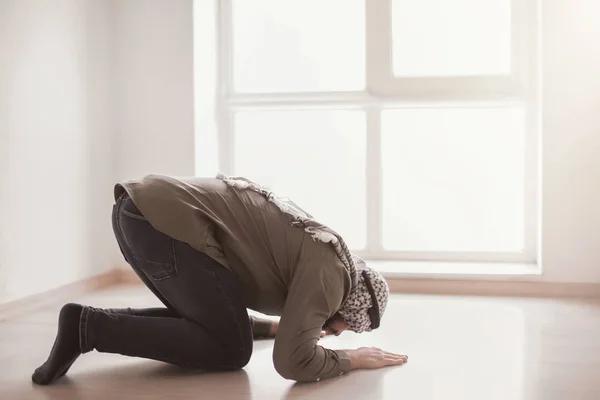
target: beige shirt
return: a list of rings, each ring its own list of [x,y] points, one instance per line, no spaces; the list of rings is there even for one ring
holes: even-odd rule
[[[290,226],[290,218],[260,194],[253,191],[232,188],[220,180],[208,178],[179,178],[151,175],[142,179],[118,184],[115,188],[115,199],[125,190],[142,213],[156,229],[207,254],[234,273],[242,284],[243,295],[247,308],[270,315],[282,316],[275,341],[273,359],[276,370],[285,378],[300,381],[315,381],[340,375],[350,370],[350,362],[346,352],[340,350],[332,351],[317,344],[323,325],[340,307],[350,293],[351,283],[349,274],[331,246],[313,239],[300,228]]]

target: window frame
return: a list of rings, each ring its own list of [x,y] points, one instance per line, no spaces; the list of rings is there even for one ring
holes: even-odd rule
[[[535,28],[533,24],[535,12],[534,0],[511,0],[511,73],[507,77],[502,75],[446,77],[395,77],[393,73],[392,20],[392,0],[366,0],[369,5],[366,9],[367,19],[367,86],[371,92],[383,97],[390,96],[395,98],[462,101],[485,100],[514,100],[523,98],[531,81],[529,72],[530,59],[528,55],[533,49],[530,39]]]
[[[214,114],[216,122],[219,170],[227,174],[235,174],[234,145],[235,135],[233,123],[235,112],[245,110],[270,110],[339,109],[364,111],[367,123],[366,166],[367,220],[366,249],[354,252],[365,259],[380,260],[413,261],[537,263],[539,244],[539,183],[538,176],[540,156],[539,136],[540,124],[539,100],[540,96],[539,82],[540,36],[540,0],[511,0],[512,12],[512,65],[514,73],[508,76],[467,77],[399,78],[393,76],[391,54],[391,0],[366,0],[366,88],[360,91],[281,93],[235,93],[233,86],[232,0],[211,0],[217,29],[215,33],[216,75]],[[525,167],[524,251],[520,252],[473,252],[389,251],[382,248],[382,184],[381,123],[382,111],[386,109],[415,107],[441,108],[506,107],[523,107],[526,116]],[[194,0],[204,3],[208,0]]]

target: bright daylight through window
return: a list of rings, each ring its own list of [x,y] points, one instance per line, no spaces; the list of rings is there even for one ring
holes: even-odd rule
[[[195,49],[197,174],[210,176],[217,171],[244,176],[272,187],[278,195],[287,196],[340,233],[355,252],[368,259],[504,262],[536,262],[538,88],[537,1],[531,0],[355,0],[204,0],[195,2]]]

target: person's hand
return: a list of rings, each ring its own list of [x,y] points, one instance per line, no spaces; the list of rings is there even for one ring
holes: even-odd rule
[[[391,366],[401,365],[408,361],[408,356],[387,352],[375,347],[364,347],[354,350],[348,350],[346,351],[350,359],[351,369],[376,369]]]

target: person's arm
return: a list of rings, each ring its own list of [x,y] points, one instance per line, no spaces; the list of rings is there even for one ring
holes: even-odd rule
[[[317,344],[324,324],[339,308],[346,292],[350,287],[350,279],[348,274],[341,263],[335,261],[337,257],[333,253],[332,257],[317,258],[321,265],[304,263],[298,266],[291,283],[275,341],[273,356],[274,366],[278,373],[284,378],[298,381],[316,381],[336,377],[351,370],[351,361],[346,351],[327,349]]]
[[[254,338],[274,338],[277,333],[279,325],[279,321],[274,321],[262,319],[255,317],[250,316],[251,320],[251,324],[253,324],[252,318],[256,319],[255,320],[260,326],[253,330]],[[320,335],[321,339],[329,334],[324,330],[322,330]]]

